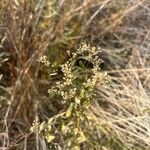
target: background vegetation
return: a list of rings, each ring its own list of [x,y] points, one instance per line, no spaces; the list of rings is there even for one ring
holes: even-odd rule
[[[127,149],[143,150],[150,149],[150,120],[149,116],[150,106],[150,78],[149,74],[150,70],[150,25],[150,0],[57,0],[0,0],[0,149],[15,150],[83,150],[116,150]]]

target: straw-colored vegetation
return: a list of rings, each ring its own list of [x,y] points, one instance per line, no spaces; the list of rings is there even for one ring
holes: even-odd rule
[[[149,115],[150,109],[150,28],[150,0],[65,0],[0,0],[0,149],[5,150],[146,150],[150,149],[150,119]]]

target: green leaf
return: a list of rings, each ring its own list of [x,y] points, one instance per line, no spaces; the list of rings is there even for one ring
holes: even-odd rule
[[[67,132],[68,128],[65,124],[64,126],[64,122],[61,127],[62,132],[65,133]]]
[[[84,69],[85,68],[85,64],[80,60],[79,62],[79,66],[83,68]]]
[[[82,143],[86,141],[87,141],[87,140],[83,132],[81,130],[79,134],[81,135],[77,138],[78,143]]]
[[[72,111],[73,109],[74,103],[71,103],[69,107],[66,112],[66,117],[70,117],[72,115]]]
[[[56,136],[51,135],[47,135],[46,138],[47,142],[49,143],[56,138],[54,137]]]
[[[80,150],[80,146],[74,146],[70,149],[73,150]]]

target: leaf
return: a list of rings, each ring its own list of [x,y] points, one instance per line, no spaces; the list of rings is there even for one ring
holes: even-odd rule
[[[66,112],[66,117],[70,117],[71,116],[74,104],[75,103],[71,103],[69,107]]]
[[[54,137],[56,136],[51,135],[47,135],[46,138],[47,142],[49,143],[56,138]]]
[[[85,89],[81,89],[80,92],[80,97],[83,98],[85,97]]]
[[[65,133],[67,132],[68,128],[68,127],[64,125],[64,122],[61,127],[62,132]]]
[[[79,104],[80,104],[81,100],[80,99],[76,97],[75,100],[76,103]]]
[[[80,146],[74,146],[70,149],[73,150],[80,150]]]
[[[85,64],[80,60],[79,61],[79,66],[83,68],[84,69],[85,68]]]
[[[83,132],[81,130],[80,135],[77,139],[78,143],[82,143],[86,141],[87,141],[87,140]]]

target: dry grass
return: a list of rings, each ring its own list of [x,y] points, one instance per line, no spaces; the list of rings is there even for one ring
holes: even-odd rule
[[[95,120],[95,124],[99,125],[100,129],[104,133],[99,137],[105,139],[102,141],[103,149],[114,149],[106,143],[111,139],[110,135],[113,134],[120,140],[123,146],[128,149],[135,149],[135,145],[142,146],[142,149],[148,149],[150,138],[149,116],[150,82],[149,70],[150,64],[149,60],[150,52],[150,34],[149,30],[150,16],[150,5],[149,0],[122,0],[118,1],[106,0],[79,0],[75,1],[69,0],[51,1],[45,0],[34,1],[30,0],[2,0],[0,3],[0,40],[6,35],[6,38],[0,51],[4,54],[4,58],[9,57],[8,61],[2,64],[0,71],[3,76],[1,80],[0,93],[0,102],[2,102],[0,110],[0,149],[7,149],[24,150],[28,149],[47,150],[45,140],[40,137],[36,137],[30,133],[30,128],[36,115],[42,120],[50,116],[57,112],[57,107],[50,103],[46,93],[49,86],[49,81],[38,77],[39,68],[36,60],[46,52],[52,62],[56,64],[63,63],[68,59],[66,51],[68,49],[75,51],[79,44],[84,41],[100,47],[107,54],[102,57],[106,61],[107,71],[111,76],[110,84],[102,88],[98,86],[98,98],[90,112]]]
[[[150,80],[148,76],[150,69],[144,68],[141,69],[134,69],[115,71],[115,73],[118,73],[118,77],[112,77],[111,79],[112,81],[109,86],[103,87],[104,88],[99,87],[98,94],[99,95],[97,103],[91,109],[95,117],[95,119],[100,126],[105,126],[106,130],[105,132],[114,132],[121,142],[130,149],[136,145],[143,145],[143,149],[147,149],[148,146],[149,148],[149,141],[150,137],[149,128],[150,128],[149,123],[149,109],[150,105],[149,100],[150,96],[149,91],[150,89],[149,84]],[[107,139],[111,138],[109,134],[108,135]]]

